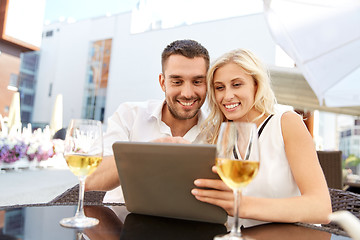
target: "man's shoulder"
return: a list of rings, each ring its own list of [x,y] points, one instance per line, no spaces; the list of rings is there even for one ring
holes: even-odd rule
[[[139,111],[144,110],[148,111],[156,108],[161,104],[163,103],[163,100],[150,100],[146,101],[142,101],[124,102],[118,106],[118,111],[129,110]]]

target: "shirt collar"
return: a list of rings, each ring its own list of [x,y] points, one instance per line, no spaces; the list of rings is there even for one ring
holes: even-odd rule
[[[185,139],[191,142],[194,142],[200,133],[201,131],[201,126],[202,124],[205,120],[206,116],[205,112],[201,108],[198,113],[198,120],[197,125],[193,126],[184,136],[184,140]],[[157,106],[156,105],[150,113],[150,118],[155,118],[159,124],[160,126],[162,122],[163,123],[161,120],[162,114],[162,110],[165,103],[165,99],[162,103],[161,101]]]
[[[203,110],[201,108],[200,111],[198,113],[198,120],[197,124],[190,129],[184,136],[184,140],[185,139],[191,142],[194,142],[203,141],[201,140],[203,136],[198,137],[200,136],[198,135],[202,135],[201,130],[202,130],[201,127],[202,124],[205,120],[205,114]]]
[[[154,107],[154,109],[148,110],[152,111],[148,114],[150,114],[150,118],[156,118],[159,123],[161,120],[162,113],[162,109],[165,103],[165,99],[164,101],[158,103],[157,106]]]

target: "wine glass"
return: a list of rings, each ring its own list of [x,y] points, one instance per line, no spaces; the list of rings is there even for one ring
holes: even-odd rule
[[[239,206],[239,195],[242,189],[250,183],[257,174],[259,167],[259,150],[258,137],[255,123],[235,122],[225,122],[221,124],[217,145],[217,156],[216,161],[217,171],[223,182],[233,190],[234,196],[234,216],[235,222],[230,233],[223,235],[215,236],[214,240],[222,240],[226,239],[237,240],[242,239],[238,218]]]
[[[103,154],[102,127],[101,122],[96,120],[80,119],[72,119],[67,130],[65,141],[64,156],[70,169],[74,175],[78,176],[80,184],[79,185],[79,199],[76,213],[74,217],[65,218],[60,221],[60,224],[65,227],[74,228],[85,228],[94,226],[98,224],[100,220],[93,218],[85,217],[83,206],[85,181],[87,176],[94,172],[102,160]]]

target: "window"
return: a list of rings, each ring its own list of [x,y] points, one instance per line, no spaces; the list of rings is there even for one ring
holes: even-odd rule
[[[22,122],[30,122],[31,118],[31,113],[27,111],[21,111],[21,118]]]
[[[354,135],[360,135],[360,129],[355,129],[354,131]]]
[[[53,31],[51,30],[52,31],[48,31],[45,33],[45,37],[52,37],[53,35]]]
[[[39,55],[37,52],[28,52],[26,53],[22,53],[21,62],[21,69],[29,71],[34,72],[37,70]]]
[[[51,97],[52,93],[52,87],[53,83],[50,83],[49,88],[48,96]]]
[[[346,131],[346,136],[351,136],[351,129],[350,129]]]
[[[24,73],[20,73],[20,86],[24,88],[33,89],[35,84],[35,80],[33,75],[31,75]]]
[[[88,54],[88,61],[85,91],[83,100],[82,117],[85,118],[98,120],[103,121],[104,117],[106,101],[106,94],[108,79],[108,75],[111,56],[112,39],[106,39],[97,41],[91,43]]]
[[[25,94],[24,95],[23,100],[23,104],[30,106],[33,106],[34,101],[34,97],[33,95]]]

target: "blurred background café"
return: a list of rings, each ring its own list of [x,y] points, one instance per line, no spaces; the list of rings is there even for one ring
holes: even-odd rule
[[[268,1],[254,0],[129,0],[125,1],[113,0],[96,1],[92,0],[0,0],[0,206],[19,204],[46,203],[78,183],[68,170],[62,154],[66,128],[72,118],[79,118],[101,120],[105,131],[108,118],[122,102],[163,98],[163,93],[157,84],[158,75],[161,71],[160,54],[165,45],[177,39],[193,39],[204,45],[209,51],[212,61],[223,53],[239,47],[250,49],[266,63],[269,68],[273,88],[280,108],[292,109],[301,115],[313,139],[329,187],[356,193],[360,192],[360,47],[359,18],[355,16],[343,19],[341,13],[326,19],[337,9],[341,9],[352,1],[288,1],[273,1],[273,8],[269,8]],[[283,36],[276,29],[279,19],[285,19],[290,15],[302,22],[308,22],[309,32],[297,32],[285,31],[289,35]],[[343,50],[351,54],[339,58],[335,65],[327,64],[312,65],[312,60],[328,56],[332,60]],[[301,15],[301,3],[313,8],[307,16]],[[308,55],[300,56],[295,50],[309,45]],[[302,37],[294,41],[295,51],[284,41],[295,36]],[[337,78],[332,79],[325,73],[311,72],[316,67]],[[306,35],[314,34],[314,38],[301,39]],[[283,28],[299,23],[294,20]],[[349,69],[340,65],[341,61],[348,65]],[[277,3],[288,8],[277,8]],[[328,13],[323,9],[336,9]],[[323,79],[314,81],[314,76]],[[319,39],[320,34],[327,40]],[[348,37],[345,32],[351,33]]]
[[[70,1],[38,0],[29,2],[24,0],[1,0],[0,34],[0,92],[1,148],[0,167],[4,170],[25,157],[31,162],[33,157],[20,152],[18,158],[5,158],[5,148],[22,143],[29,146],[28,155],[37,152],[39,162],[49,158],[61,150],[61,144],[53,141],[56,131],[66,128],[71,118],[88,118],[102,121],[105,129],[107,119],[115,110],[119,104],[125,101],[141,101],[149,99],[161,99],[163,94],[156,83],[158,74],[161,70],[159,54],[165,44],[176,39],[193,38],[208,48],[212,60],[228,50],[240,47],[251,49],[268,65],[272,79],[272,84],[280,107],[293,109],[303,115],[303,119],[311,134],[318,151],[342,152],[332,154],[341,160],[335,167],[341,168],[342,182],[337,187],[350,187],[343,184],[359,181],[360,167],[360,101],[359,70],[354,70],[354,81],[338,81],[324,92],[318,88],[283,50],[274,40],[269,29],[269,16],[265,16],[263,0],[242,1],[228,0],[220,4],[216,1],[188,1],[179,2],[176,8],[172,8],[173,1],[149,0],[114,1],[109,0],[99,3],[95,1]],[[29,142],[47,141],[47,144],[39,144],[42,148],[51,148],[53,153],[48,149],[35,150],[38,146]],[[329,20],[321,22],[324,29],[331,29],[333,23]],[[326,7],[334,7],[335,1],[330,1]],[[332,32],[328,31],[326,37],[334,37]],[[61,139],[60,132],[55,138]]]

